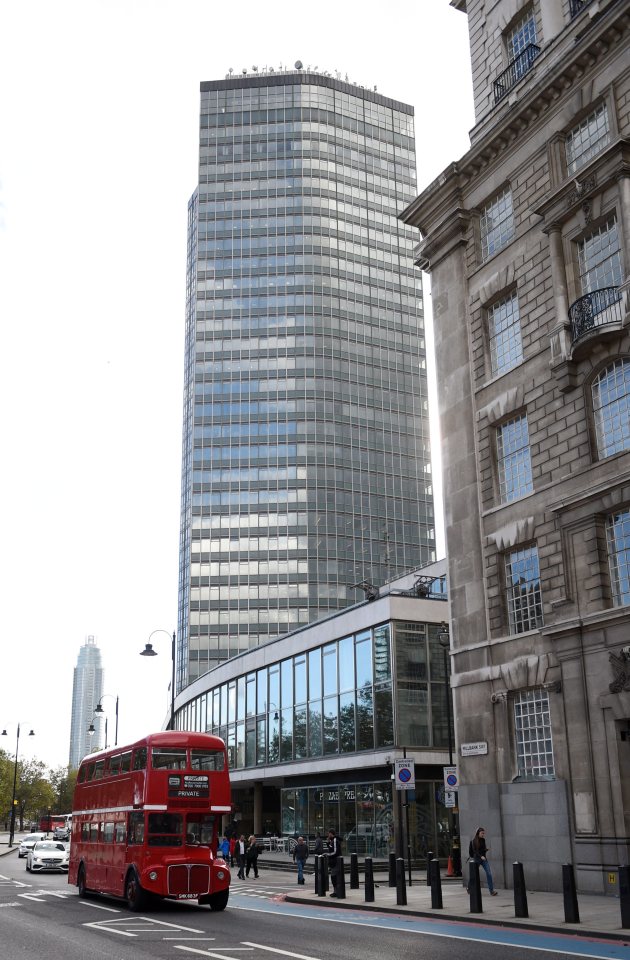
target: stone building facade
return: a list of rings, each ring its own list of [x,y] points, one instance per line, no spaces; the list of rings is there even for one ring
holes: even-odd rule
[[[630,5],[627,0],[452,0],[468,16],[476,117],[469,151],[440,175],[400,216],[422,232],[415,261],[431,275],[444,474],[444,492],[462,836],[470,835],[481,822],[488,832],[492,864],[499,881],[511,885],[513,860],[521,860],[531,888],[561,890],[563,862],[574,863],[579,889],[616,893],[613,871],[630,855],[630,322],[627,279],[630,261]]]

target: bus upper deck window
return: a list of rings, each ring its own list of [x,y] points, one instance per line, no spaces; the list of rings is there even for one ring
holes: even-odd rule
[[[198,749],[191,749],[191,770],[222,771],[224,768],[224,755],[222,751],[214,750],[211,751]]]
[[[151,761],[153,769],[158,769],[179,770],[186,769],[186,748],[178,749],[159,748],[153,747],[151,753]]]
[[[146,769],[147,763],[147,748],[145,747],[135,749],[133,756],[133,765],[132,763],[133,770],[142,770]]]
[[[120,769],[121,773],[129,772],[131,768],[131,751],[127,751],[122,754],[121,757]]]

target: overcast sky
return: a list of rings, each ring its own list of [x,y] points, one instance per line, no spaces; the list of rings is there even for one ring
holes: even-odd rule
[[[21,737],[19,753],[57,767],[68,762],[73,667],[86,635],[95,635],[105,665],[104,706],[113,717],[114,696],[120,696],[120,744],[161,727],[169,704],[170,632],[176,627],[187,201],[197,182],[199,83],[254,66],[292,66],[296,60],[343,76],[415,106],[419,188],[424,187],[468,147],[473,118],[466,17],[443,0],[383,3],[321,0],[318,4],[197,0],[3,0],[0,32],[0,398],[2,410],[0,724],[9,733],[0,746],[14,752],[16,723],[35,730],[36,738]],[[165,630],[152,638],[159,657],[138,657],[152,630]]]

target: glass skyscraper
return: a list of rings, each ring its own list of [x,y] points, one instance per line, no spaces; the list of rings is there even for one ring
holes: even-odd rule
[[[227,658],[364,598],[365,591],[435,559],[424,334],[419,274],[413,270],[414,232],[397,219],[416,194],[413,107],[332,77],[296,69],[290,72],[248,75],[201,83],[199,185],[189,203],[177,682],[178,690]]]
[[[94,716],[96,707],[103,695],[103,672],[101,652],[97,645],[94,636],[88,636],[80,650],[74,671],[69,758],[69,766],[74,769],[78,769],[80,762],[87,754],[103,747],[102,722],[99,716]],[[96,733],[91,737],[87,731],[93,721]]]

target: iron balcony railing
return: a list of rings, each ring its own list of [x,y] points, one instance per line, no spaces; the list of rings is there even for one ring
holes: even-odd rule
[[[569,317],[571,328],[571,335],[573,344],[586,334],[599,327],[604,327],[611,324],[621,324],[623,319],[621,291],[616,287],[609,287],[596,290],[581,297],[572,304],[569,309]]]
[[[528,44],[515,59],[511,61],[506,70],[501,73],[494,82],[494,90],[495,104],[499,102],[519,81],[523,77],[528,73],[540,52],[540,47],[534,44]]]
[[[579,15],[583,9],[589,5],[593,0],[570,0],[570,16],[572,19]]]

